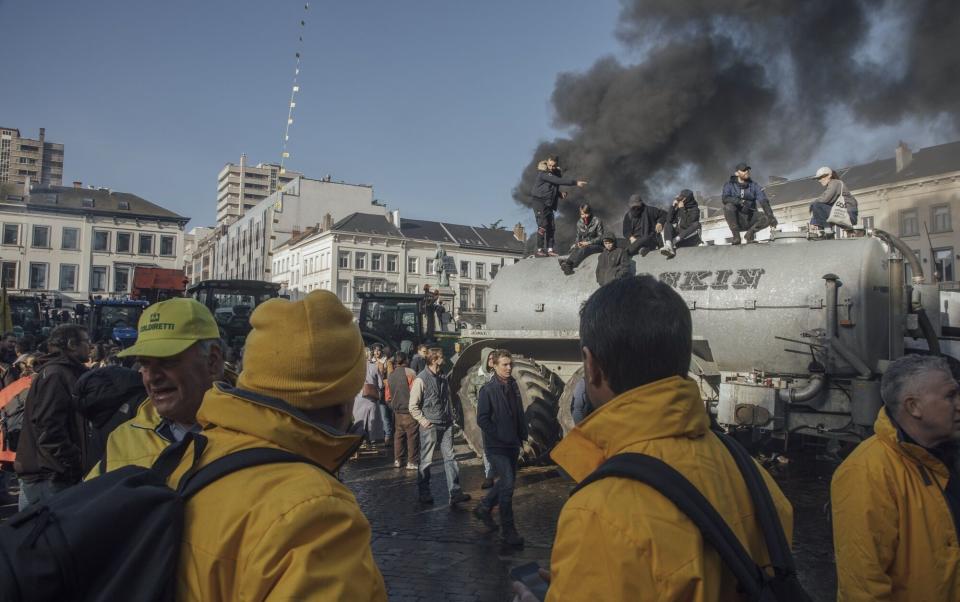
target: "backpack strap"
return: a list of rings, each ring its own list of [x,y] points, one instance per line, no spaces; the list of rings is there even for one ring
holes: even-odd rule
[[[626,478],[642,482],[650,486],[666,497],[698,527],[704,540],[716,550],[725,564],[731,571],[748,597],[754,600],[760,599],[769,575],[755,563],[727,523],[705,497],[680,473],[659,459],[636,453],[624,453],[612,456],[584,480],[571,492],[571,496],[592,483],[608,477]]]
[[[177,489],[182,498],[186,500],[211,483],[231,473],[250,467],[268,464],[289,463],[305,463],[330,473],[320,465],[302,456],[284,450],[273,448],[250,448],[228,454],[199,469],[191,468],[181,479]]]
[[[778,575],[795,575],[796,571],[794,560],[783,527],[768,488],[756,464],[745,448],[733,438],[725,434],[715,433],[724,444],[734,459],[745,481],[759,525],[762,531],[771,564]]]

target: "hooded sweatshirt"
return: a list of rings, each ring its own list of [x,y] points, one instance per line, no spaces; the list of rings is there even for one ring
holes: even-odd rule
[[[697,224],[700,219],[700,209],[692,191],[684,188],[678,196],[684,198],[684,207],[672,206],[670,210],[668,219],[669,223],[673,224],[677,230],[683,230],[690,226]]]

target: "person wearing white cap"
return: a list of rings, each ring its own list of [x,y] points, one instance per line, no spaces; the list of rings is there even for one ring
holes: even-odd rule
[[[824,188],[823,193],[811,204],[810,209],[811,214],[809,232],[811,238],[820,238],[824,236],[828,218],[835,203],[842,195],[852,225],[857,225],[858,209],[856,200],[834,170],[826,165],[817,170],[815,177]]]

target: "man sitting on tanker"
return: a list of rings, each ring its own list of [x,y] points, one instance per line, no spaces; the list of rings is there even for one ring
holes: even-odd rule
[[[536,179],[531,193],[537,226],[537,257],[557,256],[554,250],[554,235],[555,229],[554,214],[558,207],[559,200],[567,195],[559,191],[560,186],[572,186],[583,187],[587,185],[586,181],[562,177],[558,156],[552,155],[538,164]]]
[[[675,256],[675,248],[697,246],[702,243],[701,236],[700,211],[692,191],[688,189],[682,189],[674,200],[665,223],[663,231],[664,245],[661,249],[661,253],[669,258]]]
[[[840,180],[838,175],[832,168],[825,166],[818,169],[815,177],[824,188],[823,192],[810,206],[811,217],[810,221],[809,232],[811,238],[820,238],[824,236],[824,230],[827,225],[827,221],[836,202],[842,197],[851,225],[856,227],[858,215],[858,207],[856,198],[851,194],[849,188]]]
[[[604,232],[604,227],[600,218],[594,216],[590,204],[585,202],[581,204],[579,210],[580,218],[577,222],[577,229],[575,246],[566,259],[560,262],[561,268],[566,275],[571,275],[576,267],[587,257],[592,254],[603,251],[602,240]]]
[[[612,233],[608,233],[603,236],[603,243],[604,249],[598,260],[596,271],[597,282],[601,286],[613,281],[630,275],[630,261],[626,249],[618,248],[616,238]]]
[[[667,219],[667,213],[660,209],[646,204],[639,194],[632,194],[629,200],[629,208],[623,219],[622,233],[624,238],[628,240],[627,251],[631,256],[639,253],[642,257],[659,246],[659,236]]]
[[[724,185],[722,191],[722,198],[724,215],[733,236],[732,244],[737,245],[741,244],[740,232],[745,232],[745,240],[749,243],[754,241],[757,232],[767,227],[776,227],[778,222],[774,215],[767,197],[763,189],[750,176],[751,166],[742,162],[735,167],[736,171]],[[763,216],[758,211],[758,204],[763,211]]]

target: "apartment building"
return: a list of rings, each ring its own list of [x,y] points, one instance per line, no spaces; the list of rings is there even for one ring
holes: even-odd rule
[[[102,189],[53,186],[36,186],[26,192],[20,184],[0,183],[0,279],[9,292],[45,293],[62,298],[65,303],[83,302],[91,294],[129,293],[135,266],[178,268],[182,265],[184,226],[190,220],[133,194]]]
[[[860,225],[868,229],[878,228],[902,238],[920,259],[925,271],[947,286],[958,286],[957,262],[960,258],[960,229],[953,228],[953,215],[956,211],[960,220],[960,141],[925,148],[913,153],[902,141],[895,150],[894,156],[863,164],[840,168],[833,166],[858,202]],[[765,189],[782,230],[805,231],[809,222],[809,205],[824,190],[812,176],[770,184]],[[730,233],[720,210],[721,204],[718,197],[706,200],[712,217],[703,219],[703,240],[709,244],[728,242]],[[769,229],[758,234],[758,239],[768,239]]]
[[[356,212],[363,212],[384,215],[386,210],[384,206],[374,203],[372,187],[325,180],[316,180],[300,176],[246,211],[244,215],[229,225],[221,224],[215,237],[216,255],[213,261],[213,278],[265,280],[270,282],[273,263],[272,254],[276,246],[311,227],[317,227],[326,216],[332,223]]]
[[[228,163],[218,174],[217,201],[217,225],[228,225],[241,217],[261,201],[282,188],[302,173],[282,169],[278,164],[260,163],[254,166],[247,165],[246,155],[242,155],[239,164]]]
[[[212,273],[211,256],[215,254],[215,245],[203,244],[216,233],[216,228],[206,227],[194,227],[184,235],[183,270],[190,284],[194,284],[200,280],[209,279]],[[204,250],[210,250],[205,258]],[[203,275],[206,267],[206,276]],[[206,265],[203,264],[206,259]]]
[[[449,276],[454,306],[450,311],[463,321],[472,324],[484,324],[489,284],[503,266],[515,263],[524,256],[524,231],[520,225],[513,232],[434,221],[400,218],[398,210],[387,214],[354,213],[335,223],[329,222],[297,234],[276,248],[273,256],[272,281],[281,284],[293,297],[320,289],[332,291],[357,314],[360,308],[356,293],[364,291],[419,293],[426,283],[437,289],[436,249],[438,245],[455,260],[459,271]]]
[[[40,128],[38,139],[23,138],[17,128],[0,127],[0,183],[9,183],[23,185],[30,183],[45,186],[61,186],[63,176],[64,144],[51,142],[45,139],[45,128]]]

